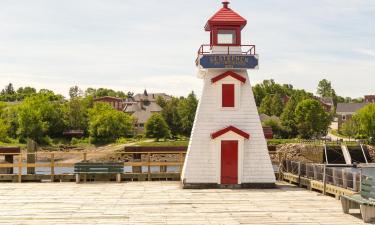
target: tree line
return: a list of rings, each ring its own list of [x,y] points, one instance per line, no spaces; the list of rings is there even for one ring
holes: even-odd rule
[[[261,114],[265,114],[271,117],[263,122],[263,125],[272,127],[276,138],[296,138],[296,137],[309,139],[312,138],[318,138],[326,135],[330,124],[335,114],[335,109],[338,103],[364,102],[362,98],[353,99],[349,97],[342,97],[337,95],[330,81],[324,79],[319,82],[317,89],[317,95],[322,98],[328,98],[332,99],[333,106],[331,111],[326,111],[317,97],[312,93],[299,89],[295,89],[291,84],[279,84],[272,80],[265,80],[261,83],[254,86],[253,89],[255,100]]]
[[[62,95],[56,94],[52,90],[43,89],[39,91],[31,87],[24,87],[14,90],[13,85],[9,84],[0,92],[0,142],[11,142],[16,141],[25,142],[26,138],[31,138],[42,144],[51,144],[55,138],[64,138],[63,133],[70,130],[80,130],[84,131],[85,137],[90,137],[91,142],[113,142],[120,138],[133,137],[136,135],[134,127],[135,122],[135,118],[128,114],[114,109],[107,103],[94,102],[95,98],[107,96],[119,97],[124,99],[135,95],[131,92],[126,93],[104,88],[95,89],[89,88],[83,91],[77,86],[70,88],[69,92],[70,98],[66,99]],[[146,135],[150,137],[163,138],[179,135],[189,136],[195,113],[197,99],[192,92],[188,97],[172,98],[172,101],[168,102],[163,99],[157,99],[163,108],[162,114],[157,114],[146,124],[152,124],[155,117],[160,117],[166,125],[164,133],[162,129],[157,133],[158,127],[154,129],[154,134],[150,131],[151,127],[146,126]],[[173,106],[177,106],[178,111],[173,120],[169,119],[169,109]],[[159,137],[161,133],[163,137]]]

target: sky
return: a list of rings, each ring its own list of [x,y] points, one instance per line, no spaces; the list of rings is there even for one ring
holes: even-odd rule
[[[15,87],[26,86],[51,89],[68,97],[68,88],[77,84],[81,89],[105,87],[126,92],[130,91],[138,93],[146,89],[150,92],[163,92],[177,96],[194,91],[199,95],[203,86],[202,80],[197,77],[197,69],[194,62],[199,45],[209,43],[209,35],[203,28],[207,20],[222,7],[220,0],[63,0],[0,0],[0,88],[11,82]],[[296,88],[302,88],[315,93],[318,81],[325,78],[331,81],[336,93],[342,96],[360,97],[366,94],[375,94],[375,0],[264,0],[260,1],[232,0],[229,6],[249,21],[242,33],[242,44],[255,44],[260,58],[260,69],[248,71],[253,84],[258,83],[265,79],[273,79],[277,82],[291,84]]]

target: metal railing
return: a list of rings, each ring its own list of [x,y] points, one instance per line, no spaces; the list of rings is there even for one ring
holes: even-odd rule
[[[354,191],[359,191],[360,183],[360,171],[355,169],[355,165],[339,164],[335,164],[331,165],[299,162],[287,160],[284,160],[280,168],[283,172],[290,173],[297,176],[307,178],[313,180],[320,181],[324,183],[324,185],[329,184],[339,187]]]

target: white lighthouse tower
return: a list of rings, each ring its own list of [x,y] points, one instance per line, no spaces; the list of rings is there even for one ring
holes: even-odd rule
[[[248,21],[229,8],[229,2],[225,1],[222,8],[210,18],[205,26],[205,30],[210,32],[210,44],[201,46],[198,52],[198,57],[196,63],[198,67],[198,76],[204,80],[203,92],[198,106],[185,162],[181,177],[183,188],[209,188],[228,187],[233,188],[260,187],[275,187],[275,178],[264,135],[254,98],[247,70],[258,68],[258,56],[255,51],[255,45],[241,45],[241,32]]]

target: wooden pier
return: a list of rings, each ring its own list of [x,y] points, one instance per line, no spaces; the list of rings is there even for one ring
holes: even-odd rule
[[[0,224],[15,224],[40,225],[59,224],[63,225],[98,224],[116,225],[123,224],[173,224],[177,225],[186,224],[192,225],[197,224],[223,224],[228,225],[251,224],[289,224],[293,225],[310,224],[350,225],[364,224],[359,217],[342,213],[340,202],[331,197],[326,196],[284,183],[278,183],[276,189],[246,189],[236,190],[224,189],[192,190],[182,189],[179,182],[154,182],[94,183],[80,184],[70,183],[4,183],[0,185]]]

